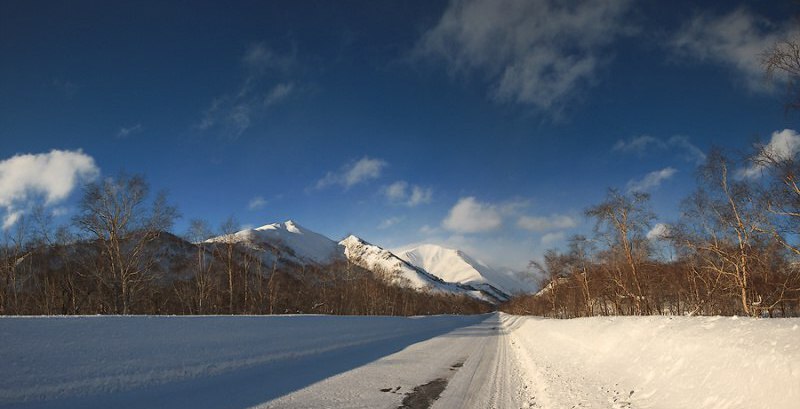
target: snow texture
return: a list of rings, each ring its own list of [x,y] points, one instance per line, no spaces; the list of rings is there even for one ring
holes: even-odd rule
[[[467,294],[465,290],[451,283],[446,283],[439,278],[411,264],[379,246],[373,245],[355,236],[350,235],[339,243],[344,249],[344,254],[346,258],[366,269],[379,273],[386,273],[390,282],[420,290],[427,290],[457,294]]]
[[[395,408],[419,386],[442,381],[447,383],[432,408],[530,407],[535,408],[754,408],[791,409],[800,401],[800,319],[764,319],[709,317],[627,317],[560,320],[492,314],[479,316],[385,317],[286,316],[156,317],[0,317],[0,406],[19,408],[79,408],[92,407],[205,408],[228,407],[297,408]]]

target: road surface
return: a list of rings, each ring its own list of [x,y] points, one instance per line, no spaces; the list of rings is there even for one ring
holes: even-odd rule
[[[401,408],[683,408],[724,409],[762,407],[794,409],[800,398],[800,319],[760,320],[729,317],[603,317],[563,320],[511,316],[499,313],[479,316],[384,317],[294,316],[130,317],[0,317],[0,408]]]

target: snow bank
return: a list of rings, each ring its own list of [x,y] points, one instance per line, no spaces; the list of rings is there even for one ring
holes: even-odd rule
[[[94,317],[0,317],[0,406],[15,404],[40,402],[116,393],[137,388],[179,383],[217,375],[286,362],[283,369],[261,371],[258,375],[274,386],[275,371],[285,378],[295,376],[295,385],[286,385],[287,391],[332,374],[318,371],[313,379],[302,374],[314,372],[302,367],[304,357],[324,363],[323,356],[341,357],[329,371],[346,370],[389,352],[482,320],[486,316],[442,316],[413,318],[389,317],[272,316],[157,317],[138,316],[98,316]],[[260,387],[254,394],[252,404],[280,393],[278,389]],[[358,351],[349,363],[340,351],[350,348]],[[80,401],[71,406],[104,406],[91,399]],[[221,392],[226,405],[231,405],[230,397]],[[247,381],[238,379],[232,384],[240,384]],[[165,394],[173,392],[166,387]],[[54,407],[65,406],[57,402]],[[205,384],[220,384],[216,381]]]
[[[641,317],[587,318],[567,320],[524,318],[503,315],[507,326],[511,329],[512,339],[526,357],[528,370],[534,378],[546,370],[548,379],[564,377],[563,387],[567,389],[574,382],[615,390],[614,407],[628,407],[620,403],[636,407],[659,408],[800,408],[800,319],[759,319],[719,317]],[[565,392],[550,390],[551,395]]]

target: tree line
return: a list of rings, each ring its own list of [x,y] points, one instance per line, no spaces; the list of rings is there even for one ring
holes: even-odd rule
[[[679,219],[659,232],[651,230],[655,218],[649,207],[649,195],[642,193],[610,190],[604,201],[586,209],[585,215],[595,223],[593,236],[573,236],[566,251],[548,250],[541,261],[531,264],[543,274],[542,289],[537,295],[517,297],[502,307],[508,312],[562,317],[576,317],[601,315],[698,314],[709,315],[800,316],[800,167],[791,140],[776,144],[757,146],[748,154],[738,159],[714,147],[697,171],[698,186],[681,204]],[[788,92],[787,114],[800,107],[800,42],[795,38],[777,44],[763,55],[763,63],[768,77],[785,84]]]
[[[148,184],[142,176],[121,175],[85,186],[77,214],[70,224],[53,229],[53,215],[40,208],[21,218],[13,229],[4,231],[0,245],[0,272],[2,280],[0,295],[0,314],[270,314],[303,313],[366,315],[470,314],[488,312],[491,306],[468,297],[419,292],[411,289],[389,284],[392,272],[366,270],[346,261],[339,261],[326,265],[302,265],[292,262],[285,252],[291,250],[268,243],[251,244],[232,239],[239,226],[230,218],[215,232],[203,220],[192,220],[183,238],[170,233],[178,213],[161,192],[150,199]],[[211,242],[206,239],[218,235],[222,238]]]

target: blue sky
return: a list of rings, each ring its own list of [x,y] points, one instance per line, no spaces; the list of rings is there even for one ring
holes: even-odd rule
[[[0,2],[0,214],[7,229],[38,200],[67,221],[82,182],[124,171],[145,174],[154,189],[166,189],[183,216],[175,228],[180,233],[191,218],[204,218],[215,226],[231,215],[243,225],[256,226],[289,219],[336,239],[350,232],[390,249],[424,241],[459,247],[492,264],[520,269],[546,249],[563,245],[565,236],[590,229],[581,211],[602,199],[608,187],[649,191],[660,221],[675,219],[679,201],[693,188],[695,167],[712,144],[743,153],[754,142],[768,142],[773,132],[797,128],[796,119],[783,113],[781,88],[764,83],[758,53],[797,30],[790,17],[798,11],[792,2],[671,2],[649,1],[573,2],[567,7],[552,1],[463,1],[419,2],[233,2],[225,5],[208,2]]]

